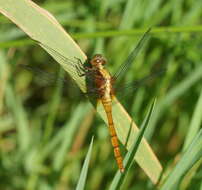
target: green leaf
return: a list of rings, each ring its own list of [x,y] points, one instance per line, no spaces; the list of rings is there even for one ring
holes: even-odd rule
[[[79,179],[78,183],[77,184],[76,190],[83,190],[85,186],[87,176],[89,164],[92,150],[93,142],[93,137],[92,137],[89,149],[84,162],[81,173]]]
[[[202,91],[201,89],[200,97],[199,98],[195,109],[194,112],[191,122],[188,133],[187,134],[187,138],[186,136],[185,143],[183,149],[184,150],[186,149],[193,139],[194,137],[198,132],[200,128],[202,120],[202,114],[201,110],[202,106]]]
[[[202,158],[202,128],[197,135],[193,140],[192,142],[188,147],[185,153],[184,153],[179,161],[175,167],[169,175],[167,179],[163,185],[160,189],[163,190],[168,190],[172,189],[181,182],[181,180],[192,167],[196,162]]]

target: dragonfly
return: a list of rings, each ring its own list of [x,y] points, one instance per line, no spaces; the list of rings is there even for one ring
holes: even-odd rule
[[[95,96],[97,100],[101,102],[105,111],[107,117],[108,123],[109,132],[111,137],[111,143],[113,147],[114,152],[114,156],[118,167],[122,174],[125,170],[123,162],[123,158],[120,149],[117,134],[115,128],[112,112],[112,103],[115,96],[116,89],[114,87],[118,78],[126,72],[126,71],[131,65],[138,54],[142,46],[148,38],[151,28],[149,28],[143,35],[140,39],[135,47],[131,52],[128,57],[122,65],[117,70],[114,75],[111,75],[105,66],[107,63],[107,59],[101,54],[96,54],[90,59],[86,61],[87,64],[82,63],[81,59],[76,58],[76,65],[74,61],[67,58],[55,50],[40,42],[38,42],[39,44],[47,49],[59,58],[63,60],[67,64],[72,64],[76,69],[76,71],[79,77],[86,77],[88,82],[89,80],[92,85],[88,88],[87,95],[90,96]],[[149,75],[138,81],[133,82],[127,85],[126,84],[126,88],[132,88],[133,89],[157,75],[161,74],[166,71],[163,69],[155,73]]]

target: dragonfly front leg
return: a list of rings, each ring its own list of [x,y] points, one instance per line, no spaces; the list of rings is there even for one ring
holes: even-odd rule
[[[83,64],[82,63],[81,59],[80,59],[76,57],[73,57],[77,60],[77,64],[75,65],[74,65],[76,69],[77,73],[79,77],[82,77],[86,75],[86,70]]]
[[[85,76],[94,75],[96,72],[94,69],[89,67],[85,66],[84,65],[80,59],[76,57],[75,58],[77,61],[77,65],[76,63],[75,67],[79,76],[81,77]]]
[[[85,72],[84,73],[78,65],[75,65],[76,70],[79,77],[82,77],[86,75]]]

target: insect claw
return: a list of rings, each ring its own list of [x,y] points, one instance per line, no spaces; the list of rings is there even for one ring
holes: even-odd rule
[[[82,72],[79,66],[78,65],[74,65],[75,68],[79,77],[85,76],[85,73],[82,73]]]
[[[73,58],[77,60],[79,65],[82,65],[82,62],[80,58],[75,57]]]
[[[81,77],[85,76],[85,74],[79,74],[79,77]]]
[[[77,62],[76,69],[79,70],[80,74],[81,72],[81,71],[85,73],[86,71],[86,70],[83,64],[82,63],[81,59],[80,59],[76,57],[73,58],[77,60]]]

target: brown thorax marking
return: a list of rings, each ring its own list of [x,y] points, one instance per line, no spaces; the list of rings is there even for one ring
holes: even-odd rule
[[[104,66],[107,62],[107,61],[101,54],[97,54],[93,56],[93,57],[90,61],[90,63],[92,67],[96,72],[97,70],[95,77],[95,83],[100,93],[101,97],[106,98],[111,98],[111,91],[112,87],[111,80],[111,76],[109,72],[104,68]]]

